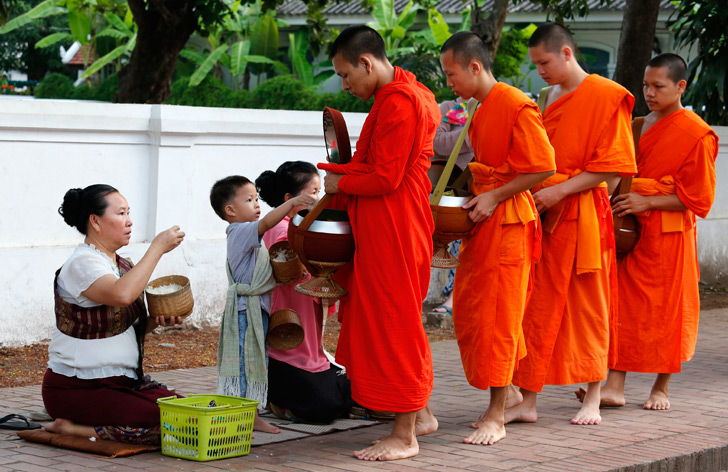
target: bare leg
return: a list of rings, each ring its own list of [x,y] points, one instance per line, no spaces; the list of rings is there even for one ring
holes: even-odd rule
[[[453,305],[453,291],[451,291],[446,301],[441,304],[441,306],[445,306],[451,309],[452,309]],[[438,306],[431,311],[433,312],[442,313],[446,313],[448,312],[444,309],[443,309]]]
[[[527,422],[532,423],[537,421],[537,397],[538,393],[521,388],[522,400],[523,401],[513,407],[505,409],[504,419],[506,424],[513,422]]]
[[[420,410],[416,413],[415,430],[415,436],[423,436],[431,433],[437,431],[439,424],[428,404],[424,409]]]
[[[600,401],[601,382],[599,381],[589,383],[584,398],[582,407],[577,414],[571,421],[572,424],[579,425],[597,425],[601,423],[601,418],[599,409]]]
[[[670,407],[670,402],[668,398],[668,388],[670,379],[672,374],[658,374],[648,399],[644,404],[643,408],[653,410],[668,410]]]
[[[507,396],[505,406],[506,410],[520,404],[523,400],[523,396],[519,390],[511,383],[507,388]],[[480,416],[477,421],[471,424],[471,427],[475,429],[479,428],[480,424],[484,421],[488,413],[488,409],[486,409]]]
[[[416,456],[419,452],[419,448],[415,433],[415,425],[418,412],[410,412],[406,413],[396,413],[392,433],[388,436],[382,438],[370,447],[360,450],[354,451],[353,455],[358,459],[371,461],[380,460],[391,460],[402,459]]]
[[[269,433],[276,434],[280,433],[280,429],[276,426],[271,424],[260,418],[256,410],[254,419],[253,430],[257,431]]]
[[[98,439],[99,438],[93,426],[76,424],[69,420],[59,418],[44,427],[45,430],[52,433],[77,436],[89,438],[93,437]]]
[[[626,376],[626,372],[623,371],[609,370],[608,376],[605,384],[601,387],[600,398],[600,407],[621,407],[625,405],[624,389]],[[583,403],[587,390],[581,387],[576,391],[574,392],[579,401]]]
[[[478,426],[477,430],[464,439],[464,443],[473,444],[491,445],[506,437],[505,422],[505,406],[509,388],[507,387],[491,387],[490,400],[488,409],[484,412],[485,417],[482,421],[478,419]]]

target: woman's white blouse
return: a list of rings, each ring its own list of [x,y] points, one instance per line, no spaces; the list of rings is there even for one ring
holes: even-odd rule
[[[83,379],[92,379],[118,376],[137,377],[135,371],[138,361],[138,347],[133,327],[129,327],[125,332],[108,338],[87,340],[75,338],[62,334],[54,324],[49,351],[49,367],[53,372],[70,377],[74,376]],[[119,270],[111,259],[92,245],[83,243],[79,245],[63,266],[58,277],[58,293],[65,301],[87,308],[101,305],[84,297],[81,293],[102,276],[110,274],[120,277]]]

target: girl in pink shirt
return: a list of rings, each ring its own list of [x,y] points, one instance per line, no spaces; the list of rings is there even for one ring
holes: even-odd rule
[[[296,283],[286,285],[277,285],[272,294],[271,313],[286,308],[296,311],[300,317],[304,332],[304,339],[301,345],[293,349],[284,351],[269,347],[269,402],[277,414],[283,414],[304,422],[325,424],[348,414],[353,402],[351,398],[350,383],[342,369],[330,363],[324,352],[322,343],[323,329],[323,310],[321,300],[295,292]],[[256,181],[260,198],[272,207],[276,207],[293,197],[306,192],[318,198],[321,182],[316,167],[307,162],[298,161],[284,163],[275,171],[265,171]],[[277,242],[286,240],[290,218],[294,216],[292,212],[264,235],[263,240],[268,248]],[[304,282],[311,277],[307,272],[300,282]]]

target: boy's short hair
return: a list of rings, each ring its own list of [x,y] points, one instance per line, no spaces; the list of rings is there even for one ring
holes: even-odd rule
[[[472,60],[478,60],[486,71],[492,71],[489,51],[487,46],[478,34],[468,31],[462,31],[454,34],[444,43],[441,49],[441,55],[450,50],[452,51],[452,58],[464,69],[466,70]]]
[[[688,76],[687,70],[687,65],[683,59],[678,55],[671,53],[664,53],[652,58],[648,63],[646,67],[652,67],[656,68],[665,67],[668,72],[668,77],[676,84],[682,80],[687,80]]]
[[[382,37],[377,31],[365,25],[356,25],[345,28],[333,42],[330,53],[330,58],[334,58],[337,54],[341,54],[343,58],[357,68],[360,55],[367,53],[371,54],[376,58],[383,61],[387,60],[385,45]]]
[[[576,50],[575,42],[571,33],[565,26],[555,23],[546,23],[539,26],[532,35],[529,40],[528,47],[536,47],[543,44],[546,51],[556,54],[558,54],[564,46],[568,46],[572,51]]]
[[[238,189],[248,184],[255,185],[248,178],[238,175],[232,175],[217,181],[212,187],[210,194],[210,202],[213,209],[220,218],[227,221],[224,210],[225,206],[234,198]]]

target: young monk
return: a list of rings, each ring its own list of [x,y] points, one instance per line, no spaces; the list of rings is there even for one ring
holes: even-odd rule
[[[633,213],[639,221],[639,242],[620,262],[618,275],[619,305],[616,332],[617,362],[611,366],[606,384],[601,389],[602,406],[621,406],[625,405],[624,388],[626,372],[659,373],[643,408],[655,410],[669,410],[668,385],[672,374],[681,371],[681,362],[689,361],[694,355],[699,320],[698,263],[696,251],[696,215],[705,219],[713,203],[715,192],[715,161],[718,149],[718,136],[698,115],[682,107],[681,98],[686,86],[687,68],[683,58],[668,52],[655,57],[648,63],[644,75],[643,93],[651,112],[643,119],[634,120],[635,140],[639,139],[637,155],[638,177],[632,181],[632,193],[618,196],[613,211],[620,216]]]
[[[526,355],[522,324],[534,263],[540,252],[540,229],[538,215],[529,190],[555,172],[554,151],[549,142],[536,104],[517,88],[496,81],[492,73],[488,49],[479,36],[471,32],[459,32],[450,37],[441,48],[441,66],[454,93],[466,99],[474,97],[480,104],[472,120],[469,134],[475,157],[469,168],[472,174],[471,191],[476,196],[462,208],[470,209],[470,219],[479,224],[472,236],[463,239],[460,255],[461,266],[456,274],[453,313],[454,325],[463,364],[469,383],[478,389],[491,390],[489,407],[476,423],[477,430],[464,439],[465,443],[491,445],[506,436],[504,413],[509,384],[520,359]]]
[[[432,359],[428,340],[421,322],[422,303],[428,290],[434,225],[429,203],[430,183],[428,176],[429,158],[433,156],[433,140],[441,115],[433,94],[410,73],[391,65],[385,54],[384,42],[377,32],[367,26],[353,26],[344,30],[333,43],[331,54],[334,70],[342,78],[343,89],[365,101],[374,96],[374,104],[364,124],[350,164],[319,164],[327,173],[323,183],[327,193],[340,193],[338,204],[347,207],[356,247],[353,263],[337,271],[337,279],[350,293],[341,300],[340,310],[342,325],[336,356],[336,361],[345,366],[351,380],[352,398],[360,405],[373,410],[396,412],[392,433],[367,448],[354,452],[355,457],[364,460],[390,460],[411,457],[419,452],[416,436],[437,430],[437,421],[427,406],[433,385]]]
[[[582,408],[571,420],[572,424],[591,425],[601,423],[599,407],[600,382],[604,379],[608,366],[610,312],[613,294],[610,289],[616,282],[614,239],[611,211],[605,180],[619,174],[633,175],[636,170],[630,123],[633,98],[624,87],[597,75],[588,75],[576,61],[574,41],[566,28],[556,24],[545,24],[536,29],[529,42],[529,54],[541,77],[551,85],[543,114],[545,127],[556,154],[557,173],[535,189],[534,198],[538,211],[544,212],[543,255],[536,269],[534,290],[525,314],[523,325],[528,355],[520,364],[512,382],[520,387],[524,401],[506,411],[505,421],[535,422],[537,393],[547,384],[564,385],[578,383],[589,383]]]

